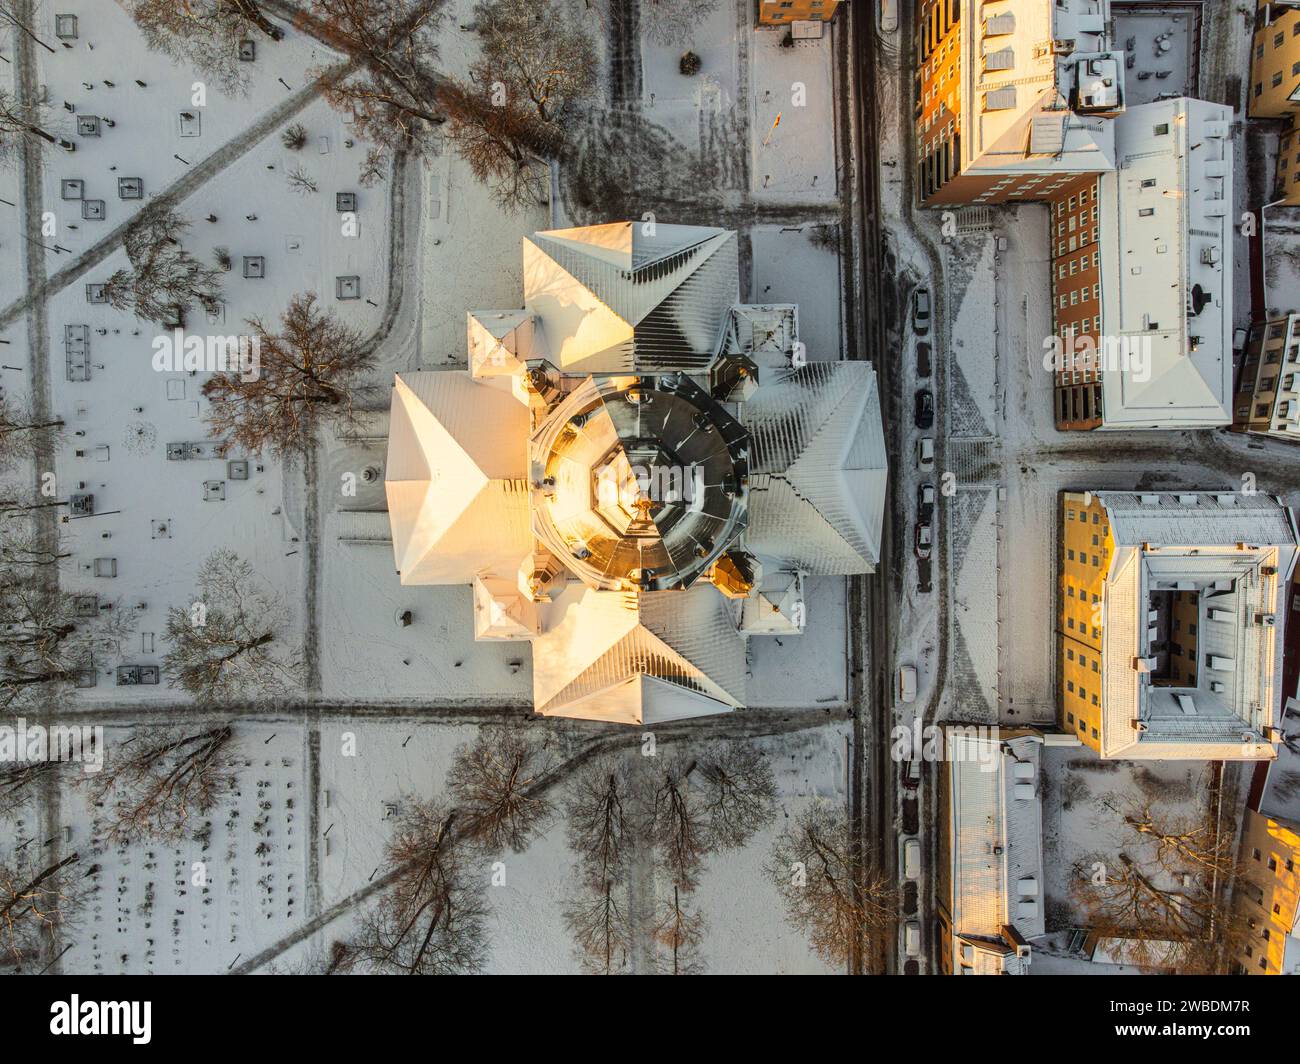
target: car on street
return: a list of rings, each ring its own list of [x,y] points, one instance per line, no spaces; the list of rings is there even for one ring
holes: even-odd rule
[[[914,291],[912,310],[912,325],[914,333],[918,336],[923,336],[928,334],[930,326],[931,312],[931,296],[928,288],[920,287]]]
[[[917,390],[915,397],[915,409],[914,413],[916,427],[923,430],[933,428],[935,412],[933,393],[928,389]]]
[[[927,379],[931,376],[932,368],[932,348],[928,342],[917,342],[916,347],[916,371],[918,379]]]
[[[926,559],[931,558],[932,542],[932,531],[930,523],[918,523],[915,528],[915,542],[914,547],[917,558]]]
[[[898,693],[899,701],[906,704],[914,702],[917,694],[917,672],[915,667],[911,665],[901,665],[898,671]]]
[[[904,932],[904,950],[907,956],[912,957],[919,956],[921,951],[920,921],[910,920],[905,923]]]
[[[920,874],[920,860],[921,856],[919,839],[909,838],[903,841],[903,858],[902,865],[905,878],[911,880],[918,879]]]
[[[920,438],[917,442],[917,454],[918,468],[924,471],[932,469],[934,464],[934,438],[929,436]]]
[[[880,0],[879,9],[879,28],[882,33],[894,33],[898,27],[898,0]]]
[[[931,519],[933,514],[936,496],[934,484],[927,482],[922,482],[917,489],[917,515],[919,520],[928,523]]]

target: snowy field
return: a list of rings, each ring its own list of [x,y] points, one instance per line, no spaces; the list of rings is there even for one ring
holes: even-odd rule
[[[524,644],[473,641],[469,589],[401,587],[389,546],[341,542],[342,509],[382,509],[382,492],[351,500],[340,493],[341,477],[384,462],[382,415],[371,439],[322,439],[311,463],[233,452],[248,474],[219,457],[167,458],[168,445],[206,441],[204,372],[154,368],[153,343],[163,327],[94,301],[89,290],[129,263],[120,238],[135,213],[162,196],[189,225],[180,243],[205,265],[230,254],[218,313],[189,312],[189,333],[242,334],[256,317],[274,327],[293,295],[310,291],[375,346],[379,383],[404,370],[464,365],[466,311],[517,306],[522,298],[521,237],[569,221],[559,204],[504,212],[453,152],[411,161],[371,189],[357,182],[367,148],[309,84],[340,57],[291,27],[279,43],[259,39],[244,93],[229,97],[146,48],[123,10],[107,0],[39,1],[36,30],[52,39],[55,13],[77,15],[78,37],[51,53],[35,48],[47,126],[77,149],[43,153],[37,204],[47,211],[46,294],[28,307],[17,240],[0,274],[0,338],[6,341],[0,384],[11,395],[28,394],[28,320],[42,322],[49,337],[34,346],[53,412],[67,424],[53,468],[61,494],[94,493],[94,514],[61,522],[60,586],[134,612],[135,626],[120,654],[96,659],[97,683],[70,702],[88,720],[107,721],[110,754],[156,734],[157,721],[223,723],[168,685],[117,686],[116,666],[162,664],[167,609],[194,601],[199,567],[217,548],[233,547],[286,609],[285,644],[304,644],[316,666],[291,704],[234,711],[236,784],[208,814],[189,819],[177,840],[122,841],[108,836],[105,811],[74,772],[0,828],[0,863],[23,852],[73,856],[76,910],[58,965],[65,973],[182,973],[308,969],[332,941],[350,936],[372,905],[397,800],[441,796],[454,753],[486,719],[531,720],[532,650]],[[638,55],[643,112],[733,182],[715,223],[743,228],[742,288],[754,302],[796,301],[810,358],[843,357],[841,274],[833,243],[815,239],[817,227],[838,219],[833,36],[781,49],[780,34],[754,31],[750,4],[721,4],[691,40],[704,61],[699,77],[680,75],[680,48],[645,44]],[[847,606],[845,580],[808,580],[808,629],[802,637],[750,640],[746,701],[772,715],[727,726],[752,731],[776,771],[776,815],[743,848],[713,855],[691,900],[706,922],[700,960],[709,972],[830,971],[790,924],[763,868],[778,832],[813,801],[846,804]],[[559,814],[524,853],[503,856],[504,883],[483,865],[492,972],[578,971],[564,917],[574,861]],[[437,61],[440,70],[463,76],[475,54],[471,0],[453,0]],[[621,731],[562,722],[541,724],[568,753]],[[16,167],[0,167],[0,211],[20,212],[23,194]],[[652,867],[628,888],[651,907],[670,888]],[[636,971],[652,968],[656,949],[644,928],[632,950]],[[335,195],[356,194],[355,226],[346,226]],[[294,124],[304,127],[306,144],[294,151],[281,137]],[[338,278],[357,278],[357,298],[339,299]],[[299,929],[313,916],[328,922],[305,938]]]

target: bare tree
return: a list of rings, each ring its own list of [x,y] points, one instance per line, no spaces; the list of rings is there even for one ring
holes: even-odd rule
[[[707,821],[711,845],[716,848],[733,848],[745,845],[755,832],[770,822],[774,814],[777,790],[770,762],[754,744],[740,742],[717,742],[709,744],[699,756],[693,777],[693,789]]]
[[[155,322],[177,321],[182,324],[191,303],[196,302],[208,313],[217,313],[221,308],[221,270],[203,264],[181,245],[180,239],[190,224],[162,204],[156,202],[143,208],[127,226],[122,242],[132,268],[116,270],[104,284],[104,298],[115,309],[131,309],[142,319]]]
[[[293,123],[284,130],[281,135],[281,142],[286,149],[299,152],[306,144],[308,137],[306,128],[300,123]]]
[[[1113,797],[1103,800],[1119,813],[1124,824],[1154,847],[1155,859],[1159,866],[1175,876],[1190,873],[1210,876],[1230,874],[1236,864],[1232,834],[1219,831],[1211,818],[1203,812],[1185,813],[1179,809],[1167,810],[1151,800],[1137,799],[1117,803]]]
[[[193,730],[179,727],[152,731],[120,744],[106,757],[103,771],[82,778],[93,802],[104,807],[110,839],[129,841],[144,839],[178,840],[186,834],[192,817],[205,815],[214,808],[233,788],[238,763],[232,746],[234,730],[227,724]]]
[[[61,694],[77,683],[94,665],[95,655],[116,656],[126,635],[135,627],[134,613],[114,608],[96,610],[92,616],[86,616],[76,595],[58,589],[41,577],[10,571],[0,583],[0,707],[20,707]]]
[[[537,786],[554,768],[554,758],[546,743],[532,735],[525,736],[515,729],[502,727],[483,729],[473,742],[459,747],[447,778],[447,784],[466,835],[493,851],[507,848],[520,853],[552,813],[552,805]]]
[[[251,565],[226,548],[214,552],[199,569],[197,597],[189,606],[169,608],[165,636],[171,647],[163,662],[171,686],[184,688],[204,704],[223,704],[242,698],[275,698],[296,686],[301,678],[301,651],[285,641],[288,614],[278,595],[256,574]]]
[[[592,974],[614,975],[627,971],[632,935],[625,908],[620,906],[614,881],[607,880],[602,884],[582,883],[581,887],[571,892],[562,912],[564,921],[575,942],[580,962],[584,970]]]
[[[355,133],[361,138],[391,151],[408,151],[418,155],[437,154],[437,130],[443,119],[438,106],[439,77],[426,65],[437,57],[437,31],[444,17],[443,0],[312,0],[310,12],[321,28],[321,34],[335,48],[351,56],[358,66],[357,72],[324,87],[327,102],[346,117]]]
[[[281,332],[273,333],[260,318],[248,321],[258,343],[259,363],[257,374],[228,371],[215,373],[201,389],[212,404],[206,419],[212,436],[225,439],[253,454],[268,450],[281,455],[300,453],[313,446],[319,425],[324,421],[340,431],[356,424],[365,403],[374,400],[380,391],[362,378],[376,366],[373,352],[355,329],[319,309],[314,292],[294,296],[281,319]]]
[[[601,758],[576,775],[569,789],[565,810],[568,844],[578,859],[578,866],[584,879],[590,886],[603,890],[606,883],[623,881],[635,825],[635,800],[631,777],[623,762],[613,758]]]
[[[74,853],[55,863],[42,866],[20,856],[8,864],[0,863],[0,970],[27,971],[53,943],[60,927],[66,923],[75,904],[70,892],[62,883],[61,870],[78,861],[79,855]]]
[[[688,778],[696,766],[694,761],[681,756],[671,756],[662,760],[654,776],[654,783],[645,811],[644,833],[659,854],[673,883],[691,891],[697,884],[703,858],[709,852],[712,842],[708,830],[708,822],[700,802],[692,789]]]
[[[383,149],[371,146],[367,151],[359,170],[358,181],[363,188],[372,188],[384,181],[386,177],[388,166],[387,155]]]
[[[705,930],[704,917],[698,912],[692,913],[685,907],[682,888],[674,884],[672,897],[659,899],[657,922],[653,933],[655,941],[666,951],[660,958],[660,969],[663,974],[682,975],[703,974],[704,966],[698,952]]]
[[[350,948],[359,965],[373,972],[424,975],[475,973],[481,970],[486,956],[485,920],[486,908],[478,889],[469,882],[467,849],[452,831],[456,813],[440,802],[409,799],[401,804],[394,834],[386,849],[385,864],[397,876],[372,913],[368,915]]]
[[[0,763],[0,815],[11,815],[29,804],[44,784],[56,781],[61,774],[65,762],[51,759],[17,761]]]
[[[38,416],[30,402],[20,402],[16,397],[0,397],[0,472],[11,470],[24,460],[35,457],[38,452],[50,449],[58,443],[64,423],[62,419]]]
[[[38,113],[36,108],[27,109],[9,90],[0,89],[0,155],[9,155],[16,146],[19,138],[26,136],[36,137],[41,143],[69,149],[74,144],[61,134],[49,131],[37,122]]]
[[[258,33],[278,42],[283,36],[283,31],[266,17],[257,0],[119,0],[137,24],[148,47],[164,54],[181,64],[191,66],[213,80],[227,93],[241,92],[247,86],[239,53],[241,41]]]
[[[467,163],[475,178],[491,188],[494,201],[504,209],[511,210],[545,203],[549,194],[549,172],[545,162],[560,155],[562,138],[556,125],[541,121],[529,107],[515,98],[499,104],[492,102],[489,94],[467,85],[446,86],[440,97],[448,119],[445,129],[446,139]]]
[[[289,189],[299,195],[309,195],[318,192],[318,185],[302,166],[296,166],[287,172],[286,178]]]
[[[805,934],[818,954],[831,964],[844,963],[867,931],[881,931],[894,925],[898,911],[898,895],[892,883],[880,870],[865,865],[859,885],[855,883],[852,857],[853,841],[847,814],[829,804],[820,802],[806,808],[775,840],[766,871],[784,902],[789,920]]]
[[[530,0],[483,0],[475,6],[474,24],[481,42],[481,56],[471,70],[474,82],[502,92],[508,97],[520,97],[542,123],[558,123],[572,104],[592,94],[596,83],[596,49],[590,35],[560,7],[541,7]]]

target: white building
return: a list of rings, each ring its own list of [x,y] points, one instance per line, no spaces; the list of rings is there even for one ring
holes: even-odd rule
[[[939,915],[941,968],[947,974],[977,975],[1027,974],[1033,949],[1030,941],[1045,931],[1041,798],[1039,776],[1041,737],[1034,734],[1000,736],[997,729],[957,726],[944,729],[946,763],[941,765],[940,806],[943,845]]]
[[[540,233],[524,241],[524,309],[469,313],[469,370],[400,373],[394,386],[386,483],[396,568],[404,584],[472,584],[476,638],[532,641],[535,709],[540,713],[639,724],[726,711],[743,705],[748,634],[800,635],[807,621],[803,576],[872,572],[879,557],[887,463],[875,374],[869,363],[806,361],[794,306],[739,306],[735,233],[717,229],[628,222]]]
[[[1112,352],[1101,351],[1102,429],[1187,429],[1231,424],[1232,410],[1233,191],[1232,108],[1186,97],[1133,107],[1114,121],[1118,168],[1100,177],[1101,336],[1118,342]]]
[[[1100,620],[1100,702],[1087,707],[1076,693],[1063,693],[1063,709],[1078,712],[1079,735],[1104,758],[1267,759],[1275,756],[1286,595],[1296,555],[1297,534],[1293,514],[1274,497],[1258,494],[1203,492],[1179,494],[1100,492],[1089,497],[1067,493],[1065,513],[1077,512],[1080,524],[1095,511],[1100,519],[1087,525],[1101,562],[1099,604],[1083,602],[1062,614]],[[1086,647],[1082,622],[1077,636],[1062,629],[1064,648]],[[1100,730],[1094,742],[1084,723]]]

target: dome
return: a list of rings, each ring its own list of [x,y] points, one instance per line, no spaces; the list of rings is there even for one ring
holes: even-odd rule
[[[674,373],[660,376],[588,378],[555,407],[531,439],[529,453],[533,493],[534,533],[590,587],[609,590],[662,590],[688,587],[742,533],[747,521],[748,432],[687,375]]]

